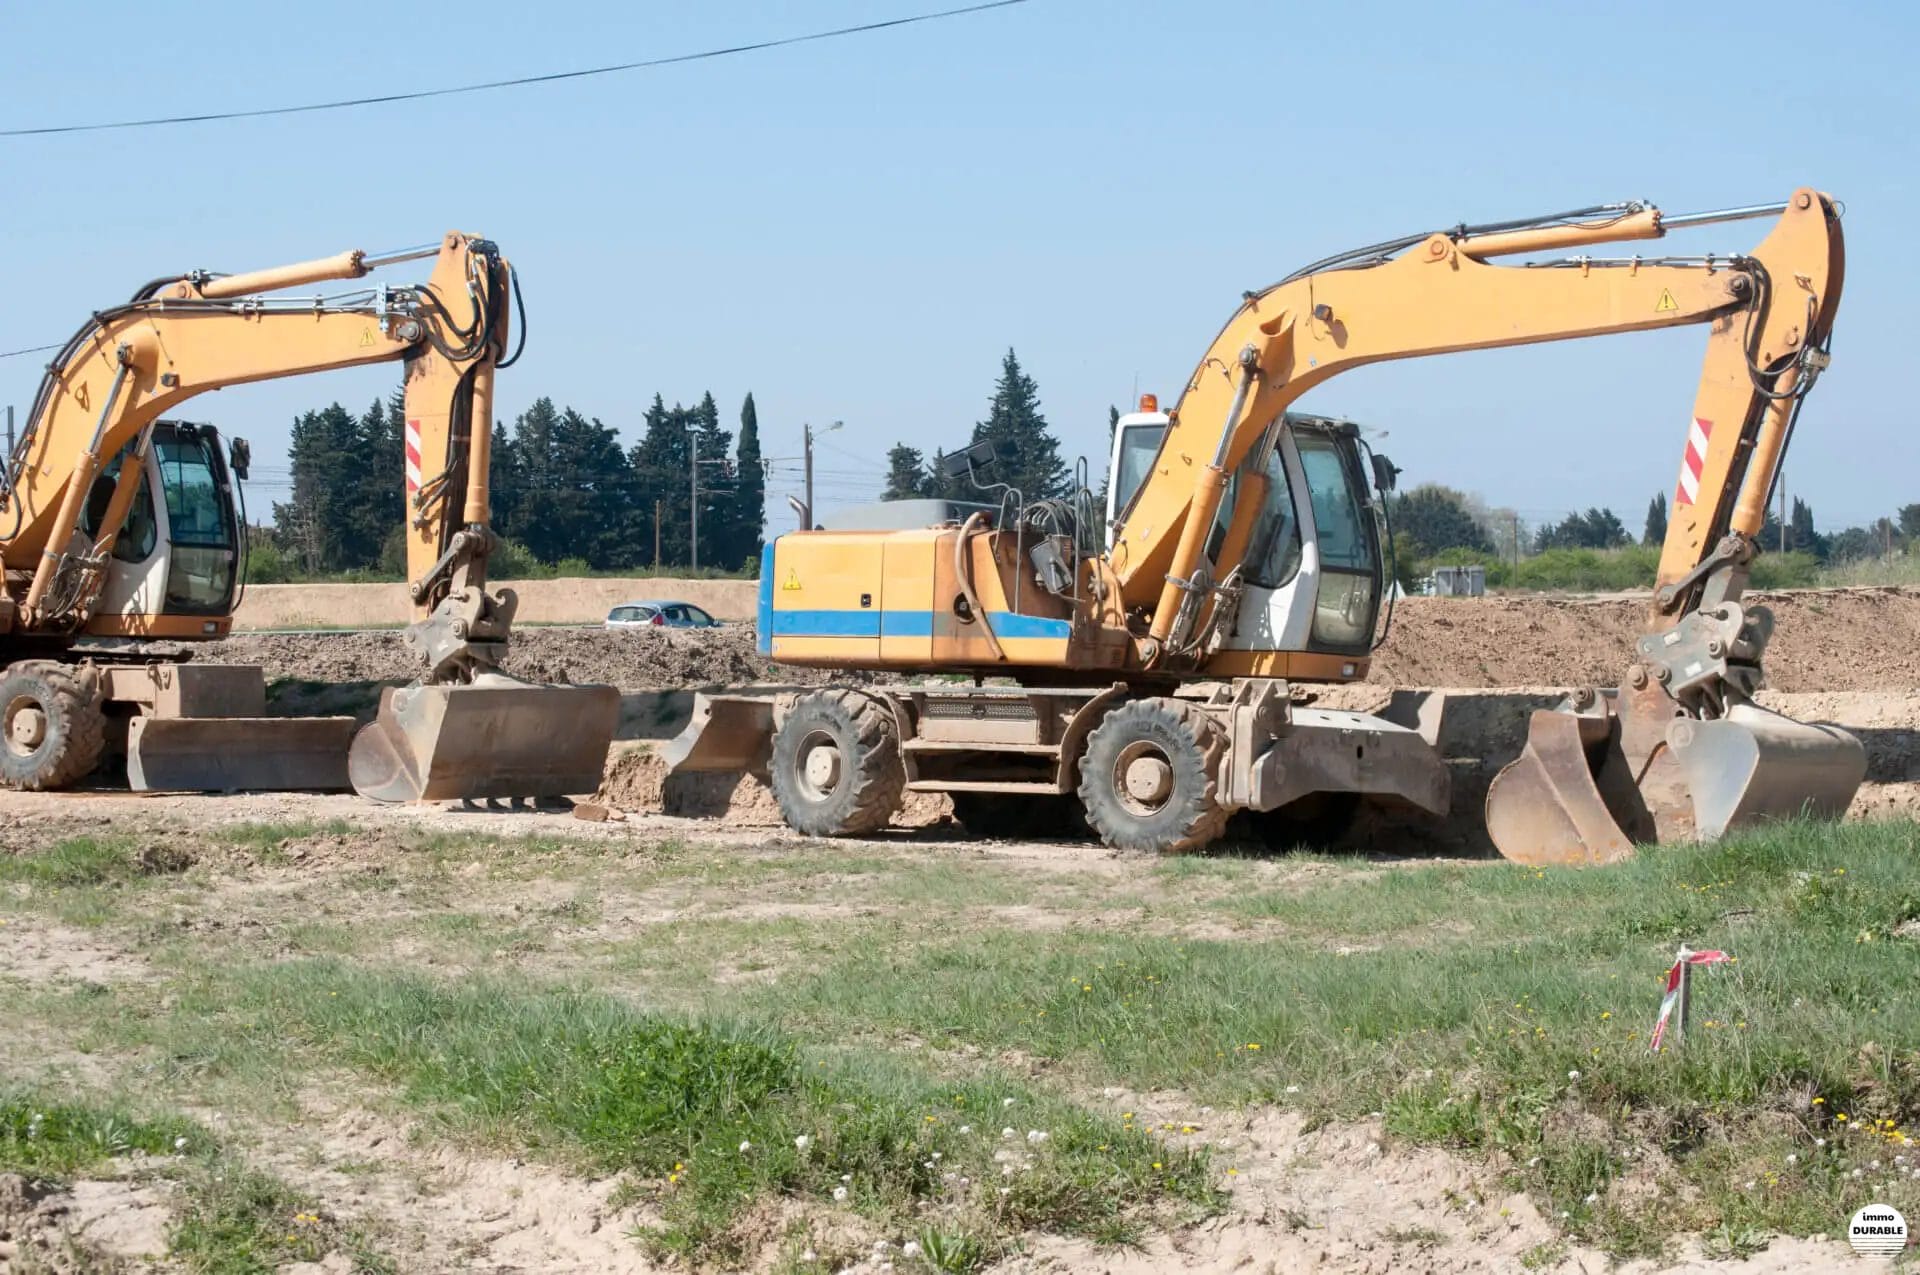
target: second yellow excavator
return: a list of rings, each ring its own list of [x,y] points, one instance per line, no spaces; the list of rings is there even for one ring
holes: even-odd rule
[[[1524,863],[1602,863],[1628,854],[1634,841],[1708,836],[1772,815],[1841,813],[1864,777],[1864,750],[1846,731],[1793,721],[1754,704],[1771,619],[1742,599],[1768,499],[1800,407],[1825,367],[1845,269],[1839,213],[1829,196],[1803,188],[1781,203],[1673,217],[1638,202],[1413,235],[1330,257],[1245,296],[1169,412],[1130,415],[1116,431],[1108,518],[1086,497],[1032,500],[991,480],[991,448],[957,455],[955,474],[984,473],[995,505],[941,521],[912,506],[893,530],[818,530],[781,536],[768,546],[761,576],[759,642],[778,663],[973,676],[973,686],[941,681],[704,696],[667,758],[674,769],[748,770],[768,780],[791,826],[821,836],[870,831],[885,823],[906,789],[947,792],[966,825],[1033,828],[1065,807],[1115,847],[1167,851],[1205,846],[1238,808],[1264,812],[1367,793],[1443,813],[1451,798],[1431,721],[1413,713],[1397,720],[1301,705],[1290,684],[1359,681],[1378,636],[1386,575],[1382,509],[1395,472],[1350,423],[1288,411],[1308,389],[1368,363],[1690,325],[1708,328],[1707,355],[1691,414],[1677,418],[1684,454],[1646,630],[1616,691],[1582,690],[1531,718],[1525,750],[1492,784],[1485,821],[1498,849]],[[1658,239],[1674,229],[1771,217],[1772,232],[1752,251],[1727,255],[1592,255],[1592,245]]]
[[[609,686],[547,687],[520,682],[500,672],[516,604],[512,590],[488,588],[490,442],[495,368],[508,365],[509,311],[518,295],[511,266],[490,240],[455,232],[425,247],[373,256],[360,252],[241,274],[185,273],[152,280],[123,303],[97,312],[53,356],[8,462],[0,495],[0,664],[0,785],[37,790],[68,787],[123,749],[132,786],[147,789],[353,789],[383,801],[556,796],[596,789],[618,718],[619,694]],[[405,637],[425,666],[418,683],[385,691],[375,720],[353,735],[353,718],[269,718],[260,668],[192,662],[162,644],[214,639],[227,634],[241,579],[242,528],[234,480],[245,477],[245,447],[223,454],[214,430],[163,418],[187,399],[225,386],[381,362],[403,363],[406,549],[414,622]],[[358,287],[328,296],[289,296],[284,290],[325,281],[361,279],[379,267],[432,258],[426,283]]]

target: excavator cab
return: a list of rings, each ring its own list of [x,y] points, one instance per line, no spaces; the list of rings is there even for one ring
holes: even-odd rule
[[[238,486],[224,456],[219,433],[212,426],[178,421],[157,421],[141,476],[113,546],[110,564],[87,632],[91,635],[208,638],[225,635],[242,582],[241,539]],[[133,448],[131,444],[95,479],[80,521],[82,531],[95,538]]]

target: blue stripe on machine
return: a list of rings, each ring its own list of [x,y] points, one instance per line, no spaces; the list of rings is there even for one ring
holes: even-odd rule
[[[772,614],[772,634],[779,636],[864,637],[878,638],[881,631],[881,612],[868,610],[775,610]]]
[[[769,541],[764,544],[761,559],[757,606],[757,625],[756,646],[761,655],[771,655],[774,577],[775,541]]]
[[[933,616],[929,611],[805,610],[775,610],[761,633],[785,636],[851,637],[924,637],[933,634]],[[1067,639],[1071,634],[1071,623],[1067,620],[990,611],[989,618],[996,636],[1006,639]]]

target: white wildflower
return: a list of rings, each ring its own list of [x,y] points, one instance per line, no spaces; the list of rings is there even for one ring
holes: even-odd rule
[[[1003,1107],[1011,1107],[1017,1101],[1011,1097],[1005,1097],[1002,1101]]]
[[[184,1150],[189,1140],[184,1136],[180,1136],[175,1139],[173,1146],[176,1151]]]
[[[919,1256],[921,1252],[921,1248],[917,1241],[908,1240],[902,1246],[902,1256],[909,1258],[914,1258]]]
[[[1540,1164],[1542,1157],[1538,1156],[1533,1156],[1527,1163],[1527,1167],[1532,1168]]]
[[[1863,1177],[1863,1170],[1856,1168],[1852,1170],[1850,1177],[1856,1179]]]
[[[971,1134],[971,1124],[964,1124],[958,1127],[958,1132],[961,1134]]]
[[[931,1153],[931,1160],[938,1163],[943,1157],[943,1152],[936,1151]]]
[[[1757,1184],[1754,1180],[1749,1180],[1744,1185],[1744,1189],[1748,1191],[1754,1190]]]
[[[832,1194],[833,1198],[836,1202],[844,1202],[848,1197],[849,1192],[846,1186],[843,1185],[834,1187]]]
[[[1598,1202],[1599,1196],[1597,1192],[1590,1192],[1585,1198],[1585,1203],[1592,1204]]]
[[[1026,1140],[1031,1144],[1038,1144],[1046,1141],[1050,1135],[1047,1132],[1039,1130],[1029,1130],[1026,1135]]]
[[[1826,1146],[1826,1139],[1822,1138],[1816,1138],[1814,1143],[1817,1148]]]
[[[998,1196],[1005,1197],[1010,1195],[1010,1188],[1003,1187],[998,1189]]]
[[[739,1152],[743,1154],[749,1152],[752,1147],[751,1142],[743,1140],[739,1145]]]
[[[1569,1081],[1578,1082],[1581,1078],[1581,1072],[1575,1068],[1567,1073]]]
[[[1002,1139],[1010,1139],[1014,1137],[1016,1132],[1012,1127],[1004,1127],[1001,1132]]]
[[[811,1138],[807,1135],[799,1135],[794,1138],[794,1144],[796,1149],[803,1154],[807,1152],[811,1144]]]
[[[1296,1094],[1300,1092],[1301,1088],[1298,1084],[1291,1084],[1286,1087],[1285,1092],[1289,1094]]]
[[[1796,1153],[1789,1153],[1786,1159],[1787,1165],[1796,1165],[1798,1162],[1798,1157]]]

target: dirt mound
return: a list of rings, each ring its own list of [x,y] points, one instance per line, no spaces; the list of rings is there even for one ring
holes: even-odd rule
[[[785,827],[772,792],[752,777],[742,774],[695,773],[667,776],[664,762],[649,745],[617,745],[609,760],[601,788],[593,801],[623,811],[719,820],[731,827]],[[892,822],[893,827],[914,828],[930,826],[951,816],[951,803],[941,794],[909,793]]]
[[[657,630],[611,631],[595,628],[523,627],[515,631],[504,669],[516,676],[542,682],[611,684],[627,690],[720,685],[758,681],[822,683],[836,678],[827,671],[780,669],[756,651],[752,626],[733,626],[716,630],[690,631]],[[237,635],[202,649],[197,658],[210,662],[254,663],[264,667],[269,683],[285,679],[305,684],[403,683],[416,677],[421,667],[398,632],[344,632],[332,633]]]
[[[1586,600],[1537,597],[1490,597],[1477,599],[1409,598],[1396,604],[1389,641],[1375,655],[1369,681],[1396,685],[1468,687],[1616,685],[1644,626],[1648,603],[1644,597]],[[1920,686],[1920,591],[1890,588],[1805,591],[1751,595],[1749,601],[1772,609],[1777,631],[1765,657],[1770,687],[1791,692]]]

